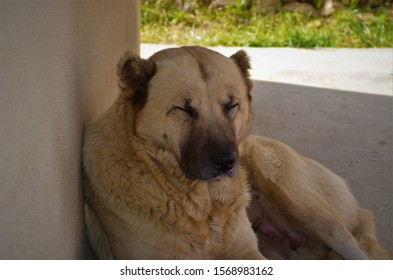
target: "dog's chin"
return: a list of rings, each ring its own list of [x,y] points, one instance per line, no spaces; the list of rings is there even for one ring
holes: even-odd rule
[[[199,180],[200,181],[209,181],[220,180],[221,178],[228,177],[232,178],[236,174],[237,170],[237,164],[230,169],[230,170],[223,172],[218,170],[212,169],[206,169],[202,170],[199,172],[188,172],[188,170],[184,170],[184,173],[189,180],[195,181]]]

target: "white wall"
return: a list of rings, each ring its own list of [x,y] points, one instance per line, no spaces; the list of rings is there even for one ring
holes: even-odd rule
[[[82,132],[84,123],[104,111],[117,96],[115,66],[120,56],[127,50],[139,51],[139,1],[53,1],[8,1],[0,0],[0,192],[0,259],[65,259],[84,258],[87,251],[82,209],[80,158]]]

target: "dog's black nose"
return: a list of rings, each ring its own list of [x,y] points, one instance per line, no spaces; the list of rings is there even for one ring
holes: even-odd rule
[[[234,166],[236,162],[236,155],[232,152],[224,152],[226,153],[221,153],[215,154],[212,160],[213,163],[217,170],[221,172],[226,172],[231,170]]]

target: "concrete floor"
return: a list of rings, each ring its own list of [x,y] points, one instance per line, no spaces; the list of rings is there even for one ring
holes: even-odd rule
[[[246,48],[252,63],[252,77],[254,81],[253,97],[254,119],[252,126],[252,133],[271,137],[283,141],[305,155],[317,160],[345,179],[362,207],[370,210],[376,215],[377,235],[381,243],[393,254],[393,89],[393,49],[328,49],[316,50],[294,49],[272,49]],[[156,51],[170,46],[160,45],[141,45],[141,56],[146,58]],[[213,49],[229,56],[241,48],[229,48],[217,47]]]
[[[291,85],[268,82],[256,81],[253,93],[254,117],[252,128],[254,134],[264,135],[285,142],[300,152],[320,162],[345,179],[351,188],[361,207],[371,210],[376,215],[377,235],[381,243],[393,253],[393,177],[392,97],[388,96],[363,94],[352,92]]]

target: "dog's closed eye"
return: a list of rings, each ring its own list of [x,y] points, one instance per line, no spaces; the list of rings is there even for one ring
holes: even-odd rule
[[[175,106],[174,105],[173,110],[179,110],[185,113],[190,117],[192,118],[196,118],[198,117],[198,113],[196,108],[195,107],[191,105],[192,101],[190,98],[186,97],[185,99],[184,97],[184,105],[182,106]]]
[[[239,103],[235,103],[231,102],[226,104],[225,104],[223,109],[225,114],[228,118],[233,119],[235,115],[239,109],[240,107]]]
[[[180,107],[181,106],[176,106],[171,109],[173,110],[179,110],[185,113],[192,118],[196,118],[198,114],[196,109],[192,107],[188,106]]]

